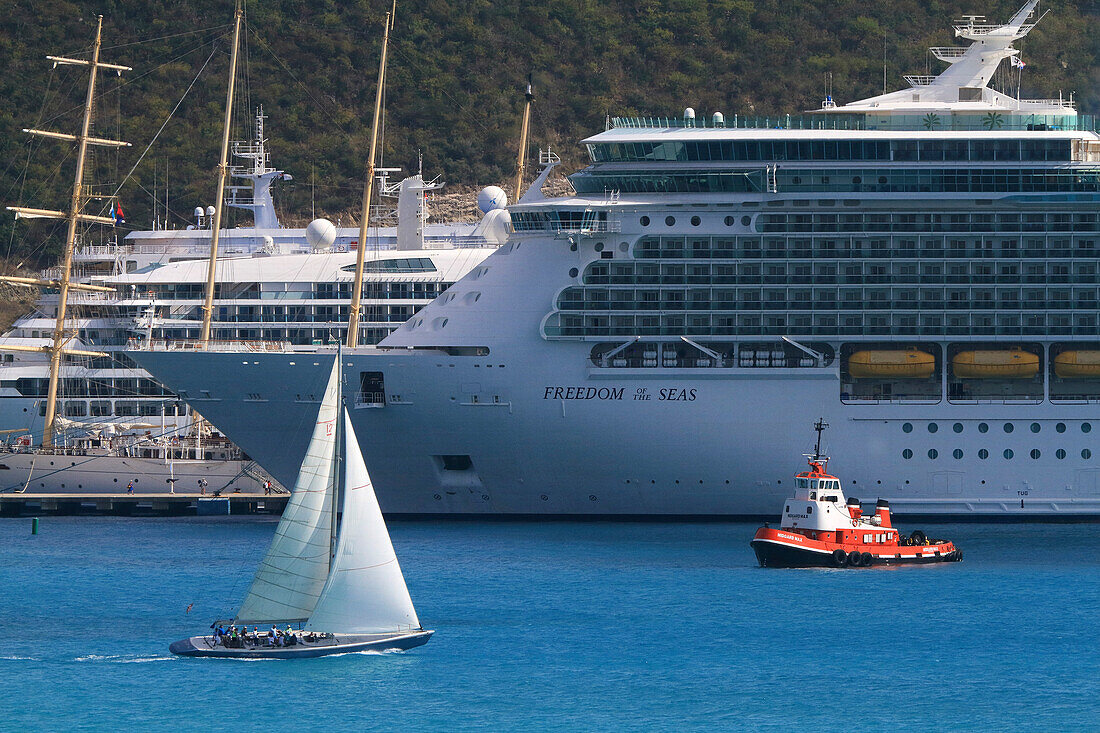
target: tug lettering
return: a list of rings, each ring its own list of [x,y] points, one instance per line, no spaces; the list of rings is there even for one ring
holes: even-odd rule
[[[624,388],[569,387],[553,386],[545,387],[544,399],[563,400],[587,400],[622,401],[624,394]]]

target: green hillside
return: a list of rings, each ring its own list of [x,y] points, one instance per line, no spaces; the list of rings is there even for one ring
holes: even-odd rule
[[[572,168],[584,163],[578,140],[603,128],[606,114],[676,114],[689,105],[701,114],[794,112],[819,106],[827,71],[833,74],[834,96],[841,102],[881,92],[885,42],[890,89],[903,87],[902,73],[935,73],[943,66],[927,55],[926,46],[953,44],[948,22],[966,12],[1005,21],[1023,0],[989,0],[985,5],[942,0],[871,2],[848,0],[549,0],[538,2],[403,0],[398,8],[389,76],[383,163],[415,171],[420,150],[426,172],[457,184],[502,183],[514,167],[522,79],[532,71],[537,99],[532,118],[532,147],[551,144]],[[119,180],[129,171],[194,79],[193,87],[121,192],[130,227],[149,228],[155,177],[160,190],[168,167],[173,223],[185,226],[195,205],[211,203],[220,134],[233,4],[228,0],[103,0],[92,2],[9,0],[0,30],[0,202],[64,209],[75,155],[68,144],[29,138],[21,127],[76,130],[86,77],[77,67],[51,69],[46,54],[86,54],[92,42],[95,14],[105,15],[104,60],[135,67],[121,78],[103,76],[97,115],[97,133],[135,143],[120,153],[97,151],[93,181]],[[367,151],[382,16],[390,3],[376,0],[267,0],[247,5],[247,75],[242,74],[241,107],[264,104],[275,162],[296,177],[276,193],[283,211],[326,213],[357,207]],[[1052,11],[1020,46],[1028,65],[1023,77],[1024,97],[1075,93],[1083,112],[1100,112],[1098,3],[1043,3]],[[0,255],[44,264],[56,253],[59,228],[53,223],[16,224],[6,215],[0,224]]]

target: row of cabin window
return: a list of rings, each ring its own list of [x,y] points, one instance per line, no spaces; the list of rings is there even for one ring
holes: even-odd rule
[[[1096,336],[1097,314],[989,314],[981,313],[944,315],[939,313],[903,314],[848,313],[842,314],[702,314],[604,315],[555,313],[546,322],[544,333],[549,337],[583,337],[684,336],[695,337],[718,336],[810,336],[831,337],[854,336],[954,337],[972,336]]]
[[[763,170],[647,171],[628,172],[587,169],[568,177],[577,194],[598,195],[610,190],[635,194],[706,193],[851,193],[1092,193],[1100,191],[1100,170],[1053,171],[1044,169],[998,169],[994,170],[940,169],[862,169],[805,171],[780,170],[772,175]],[[517,231],[555,228],[549,220],[516,219],[513,215],[513,223]]]
[[[711,161],[851,161],[862,160],[904,161],[1070,161],[1072,143],[1068,140],[1031,140],[1027,139],[987,140],[962,139],[958,140],[830,140],[666,141],[619,143],[589,143],[588,150],[592,162],[630,162],[663,161],[698,162]]]
[[[1032,449],[1028,454],[1033,461],[1042,458],[1042,452],[1038,449]],[[928,460],[936,460],[939,456],[939,451],[935,449],[928,449],[927,454]],[[914,451],[910,449],[904,449],[901,454],[903,459],[908,460],[914,458]],[[988,459],[990,454],[988,450],[983,448],[977,451],[978,458],[982,460]],[[1012,449],[1005,449],[1002,454],[1005,460],[1011,460],[1016,455]],[[1092,459],[1092,451],[1086,448],[1081,450],[1081,459],[1086,460]],[[1054,452],[1057,459],[1062,460],[1067,457],[1067,450],[1059,449]],[[954,459],[960,460],[964,458],[964,451],[956,448],[952,453]]]

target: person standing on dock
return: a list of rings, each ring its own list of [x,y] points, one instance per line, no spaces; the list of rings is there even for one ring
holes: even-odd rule
[[[128,484],[127,487],[127,494],[134,494],[134,483],[132,479]]]

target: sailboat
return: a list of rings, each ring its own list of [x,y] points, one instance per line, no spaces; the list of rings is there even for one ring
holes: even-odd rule
[[[350,418],[342,402],[341,358],[338,352],[319,410],[316,424],[292,494],[266,554],[235,617],[213,634],[187,638],[169,645],[172,653],[185,656],[236,658],[295,658],[374,650],[409,649],[427,643],[433,631],[423,629],[414,608],[373,489]],[[263,630],[253,634],[240,634],[236,629],[250,625]]]

